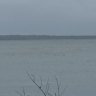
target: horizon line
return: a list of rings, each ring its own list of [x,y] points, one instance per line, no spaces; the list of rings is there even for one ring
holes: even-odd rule
[[[49,39],[47,40],[58,39],[96,39],[96,35],[84,35],[80,36],[82,35],[76,35],[78,36],[74,35],[61,36],[53,35],[0,35],[0,40],[44,40]]]
[[[96,35],[50,35],[40,34],[42,35],[38,34],[39,35],[35,34],[0,34],[0,36],[62,36],[60,37],[65,36],[65,37],[68,36],[75,36],[73,37],[78,36],[87,36],[91,37],[94,36],[92,37],[96,36]]]

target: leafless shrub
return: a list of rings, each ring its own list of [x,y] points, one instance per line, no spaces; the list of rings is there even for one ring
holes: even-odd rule
[[[42,92],[43,96],[63,96],[64,93],[67,88],[66,86],[62,91],[61,85],[57,77],[55,75],[56,87],[57,85],[56,90],[54,93],[50,92],[50,87],[51,89],[49,82],[49,78],[47,81],[45,85],[43,85],[42,78],[40,78],[40,83],[39,85],[36,81],[36,79],[35,75],[31,74],[28,72],[26,72],[26,73],[31,81],[36,85],[38,89]],[[23,86],[22,93],[21,93],[18,91],[15,92],[20,96],[29,96],[25,94],[27,93],[26,92],[24,87]],[[45,87],[44,88],[44,86],[45,86]]]

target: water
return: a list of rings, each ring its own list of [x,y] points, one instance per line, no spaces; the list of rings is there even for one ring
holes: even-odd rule
[[[22,90],[22,88],[20,87],[24,86],[25,87],[27,91],[33,86],[33,84],[26,74],[26,71],[35,75],[36,75],[37,79],[38,84],[39,82],[39,77],[42,77],[43,82],[47,82],[45,81],[49,78],[51,83],[54,84],[55,81],[54,78],[56,76],[58,77],[60,82],[62,83],[62,87],[68,86],[64,94],[64,96],[95,96],[96,94],[96,40],[87,40],[89,39],[83,40],[76,40],[67,39],[63,40],[28,40],[22,41],[24,40],[19,41],[19,40],[4,41],[0,41],[0,96],[18,96],[15,92],[15,90]],[[39,89],[33,88],[32,94],[35,94],[38,90]],[[34,96],[39,96],[39,94],[38,94]],[[29,94],[30,92],[26,92]]]

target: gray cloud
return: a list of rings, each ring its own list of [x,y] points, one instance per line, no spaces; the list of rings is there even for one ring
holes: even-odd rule
[[[48,34],[65,35],[69,35],[88,34],[96,34],[96,27],[95,29],[96,23],[96,11],[95,13],[96,7],[96,0],[0,0],[0,34]]]

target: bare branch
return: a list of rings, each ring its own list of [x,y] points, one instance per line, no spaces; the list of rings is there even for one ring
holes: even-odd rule
[[[57,86],[57,92],[58,96],[60,96],[60,87],[59,82],[57,77],[55,77]]]
[[[36,82],[36,78],[35,75],[31,74],[30,75],[32,78],[34,82]]]
[[[46,94],[43,90],[34,80],[31,76],[33,75],[29,76],[31,75],[27,72],[26,72],[31,81],[36,85],[43,94],[45,96],[46,96]]]
[[[40,76],[40,83],[41,81],[40,87],[42,88],[43,87],[42,78]]]
[[[50,85],[49,84],[49,79],[48,79],[45,87],[45,91],[46,95],[48,94]]]
[[[42,78],[40,77],[40,83],[38,83],[36,81],[35,75],[31,74],[29,72],[26,71],[27,76],[28,75],[29,79],[37,86],[38,89],[41,91],[42,94],[43,94],[43,96],[62,96],[66,90],[68,86],[67,86],[63,90],[61,90],[61,84],[60,84],[61,82],[59,82],[58,78],[55,76],[56,83],[55,84],[56,84],[56,90],[55,89],[53,89],[54,90],[52,93],[52,90],[50,90],[51,87],[50,87],[49,79],[47,79],[46,83],[43,85],[43,81],[42,81]],[[22,87],[22,90],[21,93],[19,91],[15,91],[19,96],[30,96],[30,95],[28,95],[26,93],[27,90],[26,91],[24,87]],[[55,92],[54,91],[55,91]],[[54,93],[53,93],[54,92]]]

